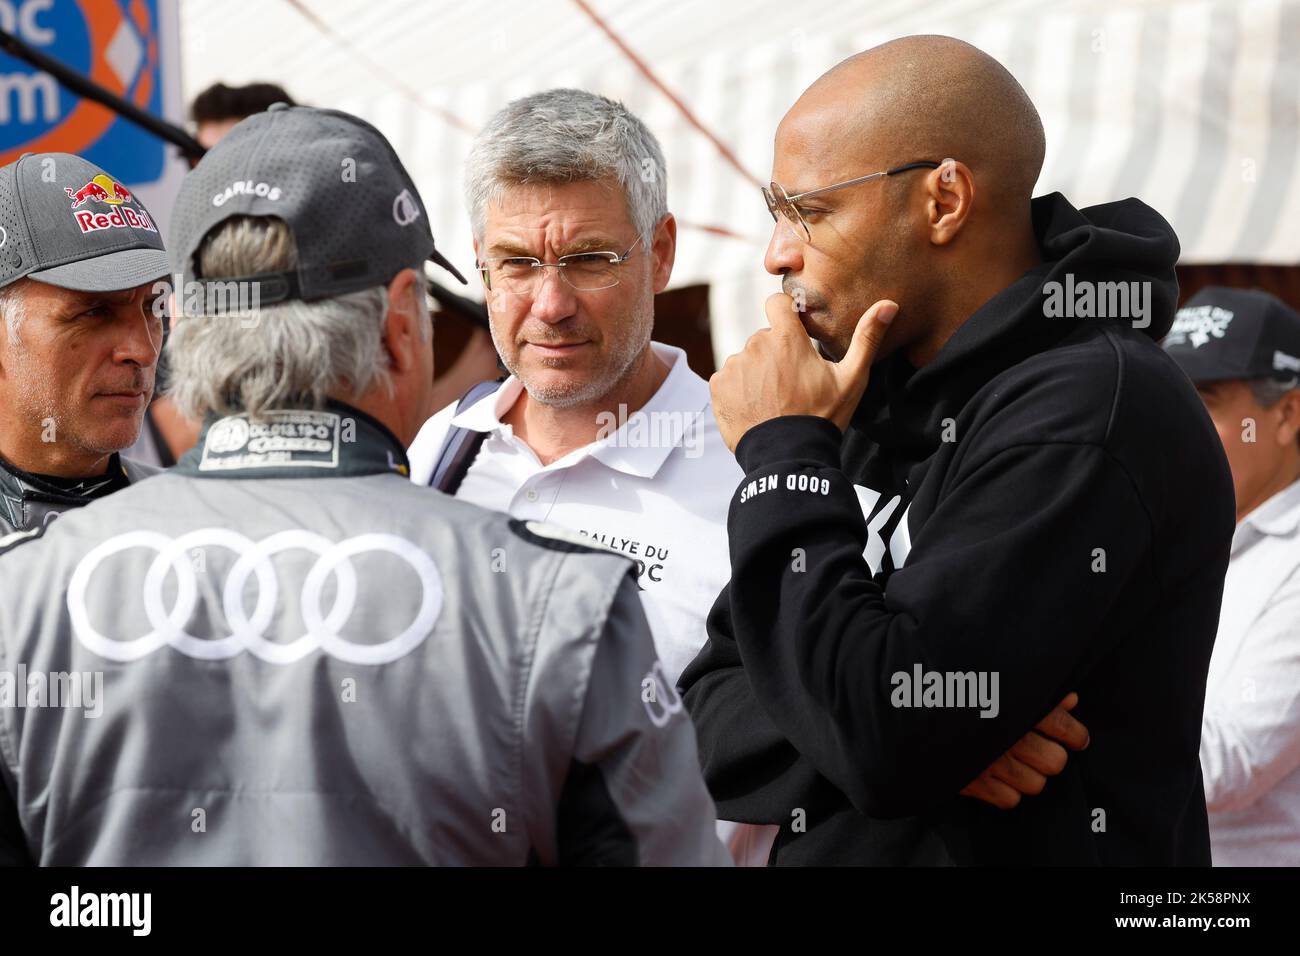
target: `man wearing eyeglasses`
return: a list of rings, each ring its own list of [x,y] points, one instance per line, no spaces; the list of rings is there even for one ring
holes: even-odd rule
[[[665,160],[654,134],[622,105],[588,92],[561,89],[543,92],[510,103],[493,117],[476,139],[467,163],[467,197],[494,345],[511,375],[502,382],[483,383],[427,421],[408,451],[412,480],[525,521],[549,522],[631,558],[659,659],[641,687],[607,689],[610,694],[637,693],[655,723],[686,719],[676,683],[682,669],[704,643],[704,614],[727,579],[725,512],[730,491],[741,475],[710,413],[708,384],[689,368],[684,351],[651,341],[655,295],[667,286],[675,255],[676,222],[667,209]],[[744,838],[724,823],[719,832],[740,862],[749,862]],[[754,863],[766,858],[760,845]]]
[[[467,196],[494,344],[511,374],[502,384],[490,383],[429,419],[410,448],[413,479],[523,520],[550,521],[632,558],[662,665],[647,703],[660,716],[682,711],[674,686],[681,670],[704,642],[703,614],[726,580],[725,503],[741,473],[721,439],[709,408],[708,384],[688,367],[683,351],[651,341],[654,295],[667,286],[675,255],[676,223],[667,209],[664,160],[659,145],[647,128],[619,104],[582,90],[551,90],[510,103],[492,118],[476,140],[467,163]]]
[[[1046,147],[1038,112],[1013,77],[989,56],[950,37],[908,37],[852,57],[819,79],[781,120],[767,202],[776,222],[765,263],[784,289],[767,302],[767,324],[710,382],[717,421],[746,474],[734,492],[728,521],[732,579],[709,617],[709,642],[681,679],[720,817],[781,826],[773,863],[1208,865],[1210,854],[1198,748],[1206,680],[1233,526],[1232,486],[1221,447],[1189,381],[1156,343],[1174,320],[1178,240],[1162,217],[1135,199],[1079,210],[1058,193],[1032,199]],[[1092,740],[1036,797],[1006,813],[975,799],[966,783],[1069,691]]]

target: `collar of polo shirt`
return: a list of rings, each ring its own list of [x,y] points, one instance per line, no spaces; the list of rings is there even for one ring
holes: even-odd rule
[[[710,399],[707,382],[691,374],[683,349],[652,342],[651,348],[660,359],[670,366],[669,374],[654,395],[639,411],[617,419],[618,429],[608,436],[580,450],[582,457],[591,456],[613,470],[640,477],[653,477],[696,417],[707,409]],[[496,432],[506,428],[500,418],[516,401],[524,387],[512,374],[494,394],[483,398],[452,419],[451,425],[482,432]],[[624,433],[636,429],[636,416],[645,416],[650,423],[646,431],[651,436],[661,435],[668,440],[630,445],[623,440]],[[551,467],[571,463],[575,451],[552,463]],[[610,409],[611,413],[617,415],[618,409]]]
[[[1294,534],[1300,522],[1300,481],[1296,481],[1276,494],[1245,517],[1241,523],[1241,527],[1249,526],[1264,535],[1283,536]],[[1236,536],[1234,536],[1234,552],[1237,544]]]

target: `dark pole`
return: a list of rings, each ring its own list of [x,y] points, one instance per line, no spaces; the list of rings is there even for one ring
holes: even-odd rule
[[[97,102],[157,136],[179,147],[186,156],[196,160],[202,157],[206,151],[195,139],[182,129],[146,112],[5,31],[0,29],[0,48],[14,57],[50,74],[64,86],[81,97]],[[429,294],[443,307],[458,314],[481,328],[488,329],[487,307],[473,300],[456,294],[429,279],[428,284]]]
[[[149,132],[179,147],[187,157],[196,160],[203,156],[205,149],[184,130],[148,113],[9,33],[0,29],[0,49],[16,58],[52,75],[58,82],[75,94],[98,103],[129,120]]]

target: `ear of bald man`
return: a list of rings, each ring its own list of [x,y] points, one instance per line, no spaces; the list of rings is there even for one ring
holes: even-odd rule
[[[966,223],[974,204],[976,189],[974,176],[965,164],[952,158],[945,158],[939,167],[926,175],[927,209],[930,226],[930,242],[935,245],[946,245],[953,241]]]

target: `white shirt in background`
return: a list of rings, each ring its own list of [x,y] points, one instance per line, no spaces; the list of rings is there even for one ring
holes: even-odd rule
[[[1233,538],[1217,635],[1209,667],[1200,754],[1208,807],[1213,864],[1223,866],[1300,866],[1300,482],[1296,482],[1266,501],[1238,524]]]

